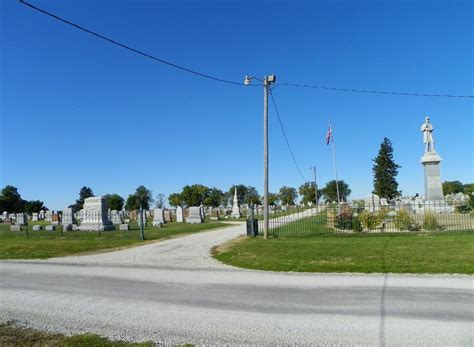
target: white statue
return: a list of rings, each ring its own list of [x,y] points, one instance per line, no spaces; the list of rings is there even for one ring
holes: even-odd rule
[[[425,122],[421,127],[421,132],[423,132],[423,141],[425,144],[425,152],[435,152],[434,147],[434,140],[432,134],[432,133],[434,129],[431,123],[430,122],[430,118],[426,116]]]

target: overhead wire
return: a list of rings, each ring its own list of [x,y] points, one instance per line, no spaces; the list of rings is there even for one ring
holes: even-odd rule
[[[277,85],[304,88],[318,89],[336,91],[351,92],[356,93],[379,94],[391,95],[404,96],[429,97],[457,98],[474,98],[474,95],[463,95],[441,94],[415,93],[401,92],[386,91],[372,90],[345,88],[331,87],[316,85],[299,84],[295,83],[282,82]]]
[[[238,82],[225,79],[217,77],[196,71],[170,62],[127,45],[119,42],[110,38],[79,25],[72,22],[47,11],[33,5],[23,0],[19,0],[19,2],[39,12],[51,17],[75,28],[99,38],[105,41],[143,56],[145,57],[161,63],[186,72],[205,78],[213,80],[224,83],[236,85],[244,85],[244,82]]]
[[[17,0],[22,4],[30,8],[50,17],[103,40],[107,42],[125,49],[150,59],[169,66],[204,78],[228,84],[244,86],[244,83],[230,80],[214,76],[184,67],[158,57],[117,41],[72,22],[23,0]],[[282,82],[273,87],[284,86],[315,89],[336,91],[360,93],[379,94],[405,96],[428,97],[459,98],[474,98],[474,95],[435,94],[423,93],[416,93],[400,92],[373,90],[347,88],[331,87],[318,85],[302,84],[287,82]],[[250,86],[261,86],[261,84],[254,84]]]
[[[308,181],[301,171],[299,166],[295,158],[293,151],[291,147],[285,130],[282,123],[279,111],[276,104],[273,94],[271,89],[269,89],[269,93],[271,97],[271,98],[279,124],[285,139],[288,148],[296,168],[304,182]]]

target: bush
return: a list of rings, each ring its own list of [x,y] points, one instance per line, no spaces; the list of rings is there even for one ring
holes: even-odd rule
[[[472,208],[468,205],[459,205],[455,206],[455,212],[460,213],[466,214],[472,211]]]
[[[421,226],[414,221],[414,220],[406,210],[402,209],[400,209],[397,213],[394,219],[394,223],[397,229],[401,230],[418,231],[420,230]]]
[[[386,211],[382,209],[381,210],[372,212],[367,211],[363,211],[360,215],[360,221],[364,229],[369,230],[371,230],[375,229],[381,225],[386,215]]]
[[[423,229],[431,231],[440,230],[443,228],[439,225],[435,214],[428,210],[428,211],[425,212],[423,220]]]
[[[337,224],[337,228],[344,229],[352,229],[352,222],[353,224],[352,216],[352,212],[350,211],[344,211],[339,214]]]
[[[359,217],[354,217],[352,221],[352,230],[355,232],[362,232],[363,230],[363,228],[360,220]]]

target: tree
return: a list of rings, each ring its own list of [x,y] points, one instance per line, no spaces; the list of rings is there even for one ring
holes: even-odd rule
[[[135,194],[130,194],[127,199],[125,205],[125,209],[129,211],[134,210],[138,210],[140,205],[138,198]]]
[[[298,195],[296,189],[291,187],[284,186],[280,188],[279,195],[279,200],[281,201],[282,205],[295,205],[295,201]]]
[[[203,185],[199,184],[195,184],[191,186],[188,185],[184,187],[180,195],[183,205],[188,206],[199,206],[204,203],[204,201],[209,195],[209,188]]]
[[[141,204],[142,208],[147,210],[150,209],[150,204],[154,201],[152,197],[152,191],[142,185],[135,189],[136,190],[134,194],[130,194],[128,198],[127,199],[125,207],[128,210],[134,210],[139,209],[139,208]]]
[[[43,201],[37,200],[33,200],[29,201],[26,201],[24,207],[24,212],[28,214],[37,213],[44,209],[44,211],[48,210],[44,205]]]
[[[94,197],[94,194],[91,188],[89,187],[83,186],[80,190],[79,195],[79,199],[77,199],[75,204],[68,206],[72,208],[73,208],[74,211],[78,211],[82,209],[83,209],[84,201],[85,199],[90,197]]]
[[[15,186],[7,185],[2,190],[0,196],[0,211],[6,211],[12,213],[19,213],[23,211],[25,206],[26,201],[22,199],[20,193],[19,195],[18,190]]]
[[[374,188],[373,193],[388,199],[393,199],[401,194],[398,190],[398,184],[396,180],[396,175],[398,174],[398,170],[401,166],[395,163],[393,159],[393,149],[391,141],[387,138],[384,138],[379,150],[377,157],[373,160],[375,163],[372,170],[374,175],[373,184],[374,182]]]
[[[168,201],[170,205],[171,206],[175,207],[180,206],[183,204],[182,201],[181,194],[177,193],[173,193],[168,196]]]
[[[464,186],[461,182],[456,180],[457,181],[446,181],[442,183],[443,195],[451,194],[454,193],[454,194],[465,191],[465,187]]]
[[[316,203],[316,201],[315,182],[307,182],[305,183],[299,187],[299,195],[303,197],[302,198],[301,202],[306,205],[310,202],[315,203]],[[322,194],[322,190],[318,189],[318,202]]]
[[[235,185],[230,188],[228,192],[228,196],[229,196],[231,201],[233,201],[234,194],[235,190],[236,187],[237,189],[237,196],[238,204],[240,205],[245,203],[246,204],[262,204],[260,197],[256,188],[251,186],[246,186],[241,184],[239,185]]]
[[[224,194],[222,191],[215,187],[214,187],[209,190],[208,195],[204,200],[203,203],[204,205],[214,207],[214,208],[219,206],[222,202],[224,198]]]
[[[337,196],[337,191],[336,180],[332,180],[327,183],[325,187],[321,190],[322,194],[327,202],[335,201],[337,202],[338,201]],[[347,201],[347,199],[351,192],[351,190],[348,185],[343,180],[339,180],[338,183],[340,200],[343,201]]]
[[[124,200],[120,195],[116,194],[106,194],[104,197],[106,200],[108,206],[111,210],[115,210],[119,211],[122,210],[124,204]]]
[[[165,203],[166,199],[165,200],[165,195],[161,193],[159,193],[156,197],[155,204],[156,208],[160,208],[161,209],[165,207]]]
[[[244,199],[245,203],[249,204],[260,205],[262,204],[262,202],[258,193],[258,192],[255,187],[249,186],[247,187],[247,191],[244,197]]]
[[[277,205],[279,198],[278,194],[274,193],[268,193],[268,204],[271,205]],[[261,201],[263,201],[263,197],[262,196]]]

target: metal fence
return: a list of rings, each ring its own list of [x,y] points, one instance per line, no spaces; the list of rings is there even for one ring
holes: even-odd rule
[[[351,206],[347,204],[306,208],[295,207],[278,214],[270,214],[269,225],[269,234],[275,237],[282,236],[305,236],[329,234],[378,233],[405,233],[474,230],[474,212],[468,205],[450,205],[444,202],[418,202],[409,204],[405,204],[381,206]],[[257,216],[259,227],[259,235],[263,235],[263,216]]]

